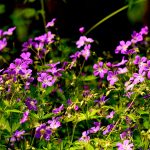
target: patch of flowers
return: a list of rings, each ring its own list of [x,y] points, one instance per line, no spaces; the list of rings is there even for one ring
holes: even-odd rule
[[[143,27],[139,32],[134,31],[130,40],[126,41],[121,40],[115,50],[118,60],[113,62],[104,58],[96,58],[91,46],[95,43],[93,39],[84,35],[84,26],[79,29],[81,35],[74,45],[74,48],[68,46],[66,41],[55,34],[55,24],[56,20],[55,17],[52,21],[48,22],[46,26],[47,32],[29,40],[23,44],[20,56],[13,61],[5,68],[1,68],[0,73],[0,148],[4,150],[7,149],[34,149],[55,150],[59,149],[70,150],[77,150],[81,149],[94,150],[111,150],[115,149],[122,150],[148,150],[150,147],[150,107],[150,59],[149,55],[150,43],[147,26]],[[9,46],[7,40],[12,36],[16,28],[14,27],[4,31],[0,30],[0,52]],[[140,50],[144,52],[140,55]]]

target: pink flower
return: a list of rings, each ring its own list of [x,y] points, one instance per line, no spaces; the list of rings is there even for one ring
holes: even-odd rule
[[[118,150],[132,150],[133,145],[134,147],[133,143],[129,144],[130,141],[128,140],[124,140],[123,145],[122,143],[118,143],[117,146],[118,146]]]
[[[87,44],[94,42],[95,41],[91,38],[87,38],[86,36],[81,36],[77,42],[76,41],[77,48],[79,48]]]
[[[53,18],[50,22],[47,23],[46,28],[51,27],[53,27],[55,23],[56,19],[57,18]]]
[[[2,38],[4,39],[0,40],[0,51],[4,49],[7,45],[7,43],[6,38]]]
[[[85,31],[84,27],[80,27],[79,30],[80,33],[83,33]]]
[[[122,54],[126,54],[129,46],[131,45],[131,42],[130,41],[124,42],[126,41],[120,41],[120,45],[118,46],[117,47],[115,51],[116,55],[117,54],[120,52]]]

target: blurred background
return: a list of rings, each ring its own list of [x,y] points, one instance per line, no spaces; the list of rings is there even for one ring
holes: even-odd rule
[[[87,0],[10,0],[0,0],[0,28],[6,31],[9,27],[16,26],[17,28],[14,34],[16,34],[15,39],[18,43],[18,48],[20,43],[25,41],[31,37],[34,37],[44,33],[45,32],[44,25],[53,18],[57,18],[56,26],[58,34],[63,38],[69,38],[67,39],[77,40],[80,34],[78,30],[80,27],[84,26],[86,31],[90,29],[92,26],[105,17],[120,8],[126,5],[129,5],[129,7],[106,21],[90,32],[87,36],[91,37],[97,41],[97,46],[96,50],[100,53],[104,51],[113,51],[116,47],[120,40],[126,40],[130,39],[130,34],[135,30],[139,31],[142,26],[149,23],[149,10],[150,4],[149,0]]]

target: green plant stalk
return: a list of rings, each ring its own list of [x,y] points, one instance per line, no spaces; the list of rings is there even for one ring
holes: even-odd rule
[[[44,4],[44,0],[39,1],[41,2],[41,8],[42,12],[41,10],[42,13],[41,13],[43,20],[45,30],[47,33],[46,27],[45,29],[46,23],[45,11]]]
[[[126,5],[124,6],[119,9],[118,9],[104,18],[90,28],[85,34],[86,35],[89,33],[101,24],[112,17],[124,10],[128,8],[129,6],[130,5]],[[138,3],[140,3],[147,0],[138,0],[140,1],[136,1],[135,4]]]
[[[110,14],[101,20],[90,28],[85,34],[86,35],[89,33],[101,24],[110,18],[122,11],[128,8],[130,6],[126,5],[124,6]]]
[[[77,123],[78,122],[76,122],[73,127],[71,139],[69,147],[72,145],[73,140],[76,127]]]

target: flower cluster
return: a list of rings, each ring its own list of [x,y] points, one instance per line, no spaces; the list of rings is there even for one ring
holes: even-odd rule
[[[11,36],[13,33],[13,32],[16,28],[17,27],[13,27],[11,28],[10,28],[6,31],[0,30],[0,51],[2,51],[7,45],[7,36]]]
[[[149,86],[150,80],[150,62],[149,57],[142,56],[138,53],[140,49],[139,45],[147,47],[150,45],[146,38],[148,31],[147,27],[142,28],[139,33],[134,31],[129,41],[121,41],[115,50],[116,54],[123,54],[119,61],[112,62],[99,59],[96,63],[95,59],[88,59],[91,54],[91,44],[94,40],[83,35],[84,29],[82,26],[79,30],[82,35],[76,43],[77,52],[69,56],[71,52],[68,53],[68,47],[57,36],[50,31],[51,27],[55,26],[56,19],[54,18],[45,26],[47,32],[23,43],[20,57],[11,62],[6,68],[0,69],[0,122],[0,136],[1,138],[0,145],[9,149],[81,149],[108,149],[129,150],[142,148],[147,150],[150,146],[149,137],[150,132],[149,127],[149,106],[150,90]],[[4,49],[7,44],[7,36],[11,36],[16,27],[4,31],[0,30],[0,50]],[[64,56],[62,52],[66,50],[68,54]],[[78,65],[77,58],[83,63]],[[72,69],[76,62],[77,67]],[[85,58],[83,62],[81,58]]]

